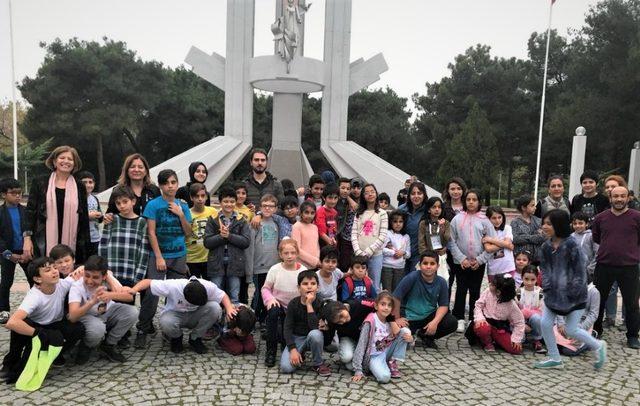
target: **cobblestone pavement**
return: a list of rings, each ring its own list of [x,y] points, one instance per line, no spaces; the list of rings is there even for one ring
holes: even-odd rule
[[[590,355],[566,360],[565,370],[541,371],[531,368],[532,363],[542,357],[527,350],[523,356],[513,356],[502,353],[487,354],[478,348],[471,348],[460,333],[438,341],[439,349],[434,350],[418,347],[409,350],[406,362],[400,366],[404,377],[385,385],[379,385],[372,379],[359,383],[350,383],[350,373],[338,365],[336,355],[325,354],[334,374],[322,379],[308,368],[291,375],[279,374],[276,368],[267,369],[263,364],[265,345],[257,336],[258,353],[250,356],[233,357],[223,352],[211,340],[206,344],[213,350],[201,357],[189,349],[177,357],[168,351],[168,345],[157,335],[146,350],[126,350],[127,363],[118,364],[99,359],[95,356],[83,367],[69,365],[64,368],[52,369],[42,388],[34,393],[18,392],[14,387],[0,384],[0,405],[56,405],[89,404],[119,405],[134,404],[168,405],[196,404],[237,405],[248,404],[263,405],[320,404],[342,405],[417,404],[476,404],[489,405],[502,404],[519,405],[532,404],[619,405],[640,405],[640,352],[624,347],[624,334],[615,327],[605,335],[609,343],[609,362],[602,371],[594,372]],[[9,342],[9,332],[0,328],[0,352],[7,353]],[[17,307],[24,293],[15,290],[11,298],[13,309]]]

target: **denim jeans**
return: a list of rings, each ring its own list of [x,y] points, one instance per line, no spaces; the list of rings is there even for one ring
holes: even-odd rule
[[[619,290],[617,281],[613,283],[611,290],[607,299],[606,298],[605,314],[608,319],[615,320],[617,315],[618,295],[618,290]],[[625,308],[623,304],[622,309],[622,319],[625,320]]]
[[[312,360],[313,366],[317,367],[323,363],[322,355],[324,342],[324,338],[323,334],[320,330],[316,329],[310,331],[307,336],[293,336],[297,350],[301,355],[308,351],[312,351]],[[289,348],[288,347],[283,350],[280,365],[281,372],[286,373],[293,373],[298,367],[291,364]]]
[[[382,272],[383,256],[381,253],[380,255],[376,255],[369,258],[367,265],[368,272],[368,276],[372,279],[374,285],[377,292],[381,292],[381,280]]]
[[[406,350],[408,343],[402,338],[406,334],[411,332],[407,327],[401,329],[398,335],[389,347],[387,347],[385,351],[379,354],[370,356],[369,370],[379,383],[387,383],[391,380],[391,375],[388,363],[389,360],[393,359],[397,361],[404,361]]]
[[[541,327],[542,315],[535,313],[526,321],[526,324],[530,326],[531,330],[530,335],[533,340],[539,340],[542,338]]]
[[[212,276],[211,280],[217,287],[225,291],[234,305],[236,305],[239,303],[240,283],[240,277],[236,276],[228,276],[221,275],[217,276]]]
[[[570,338],[576,339],[585,344],[592,350],[600,349],[601,343],[585,330],[578,327],[581,317],[585,309],[579,309],[572,312],[565,316],[565,327],[566,335]],[[548,350],[548,354],[551,359],[560,361],[560,353],[556,341],[553,328],[558,315],[554,312],[545,306],[543,309],[543,313],[540,324],[541,332]]]

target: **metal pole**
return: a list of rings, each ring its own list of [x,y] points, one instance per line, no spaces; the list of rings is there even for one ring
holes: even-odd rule
[[[12,2],[13,1],[9,0],[9,11],[10,33],[11,61],[11,71],[12,81],[11,86],[12,90],[13,114],[13,154],[14,176],[15,179],[18,179],[18,146],[17,123],[17,105],[16,98],[15,75],[14,48],[13,34],[12,13]]]
[[[538,143],[536,169],[534,192],[534,201],[537,201],[538,190],[540,170],[541,151],[542,139],[544,116],[544,112],[546,92],[547,74],[548,62],[550,39],[551,22],[552,20],[553,0],[550,4],[546,46],[545,62],[544,66],[543,83],[542,95],[540,113],[540,117]]]

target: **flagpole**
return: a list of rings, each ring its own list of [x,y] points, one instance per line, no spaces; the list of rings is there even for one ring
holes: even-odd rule
[[[15,75],[14,50],[13,32],[12,13],[12,1],[9,0],[9,12],[11,57],[11,71],[12,81],[11,85],[12,91],[12,99],[13,107],[12,105],[13,137],[13,157],[14,175],[14,179],[18,179],[18,146],[17,123],[17,107],[16,98]]]
[[[539,131],[538,138],[537,156],[534,191],[534,201],[537,201],[540,171],[541,151],[544,116],[544,111],[546,95],[547,73],[549,52],[550,40],[550,35],[552,16],[553,5],[555,1],[551,0],[549,10],[549,19],[547,32],[546,47],[545,61],[544,65],[543,82],[542,95],[540,113]]]

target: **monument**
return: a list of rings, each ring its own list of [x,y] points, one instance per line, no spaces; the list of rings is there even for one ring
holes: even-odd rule
[[[350,63],[351,0],[325,0],[324,59],[320,60],[304,56],[304,20],[314,9],[304,0],[276,0],[276,18],[270,29],[274,37],[274,55],[253,56],[255,0],[227,0],[226,58],[216,53],[209,54],[195,47],[190,48],[185,60],[192,68],[194,73],[225,92],[225,117],[224,134],[191,149],[151,169],[152,178],[164,168],[176,169],[181,185],[188,181],[188,164],[194,161],[202,161],[210,169],[206,185],[209,190],[215,190],[224,181],[252,147],[252,125],[254,88],[273,93],[272,147],[269,152],[271,172],[279,178],[289,178],[297,185],[305,184],[313,171],[301,146],[302,100],[305,93],[322,91],[321,138],[321,151],[338,175],[350,178],[359,177],[376,184],[378,191],[394,196],[410,175],[390,164],[353,142],[347,140],[347,113],[349,96],[377,81],[388,68],[384,56],[380,53],[367,60],[359,59]],[[436,190],[428,188],[428,195],[439,195]]]

